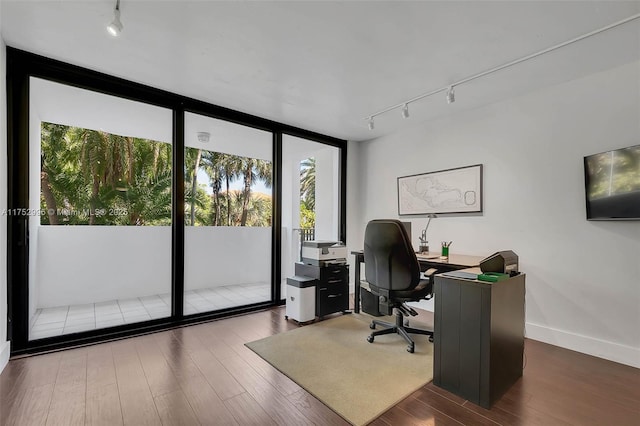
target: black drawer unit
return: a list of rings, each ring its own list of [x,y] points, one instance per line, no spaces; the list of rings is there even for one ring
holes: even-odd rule
[[[349,307],[349,272],[347,264],[335,265],[318,266],[301,263],[295,263],[295,274],[301,276],[305,276],[317,279],[316,292],[316,316],[321,317],[332,313],[348,311]]]
[[[525,273],[494,283],[435,275],[434,348],[434,384],[474,403],[488,409],[522,376],[523,365],[525,316]]]

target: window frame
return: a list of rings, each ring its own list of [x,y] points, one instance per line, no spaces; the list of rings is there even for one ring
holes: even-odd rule
[[[170,317],[74,334],[51,337],[32,341],[28,341],[29,267],[28,216],[7,216],[7,244],[8,312],[7,335],[11,343],[11,356],[34,353],[129,336],[232,315],[236,315],[284,304],[280,286],[281,262],[282,136],[285,134],[340,148],[339,237],[346,242],[346,201],[347,141],[252,115],[173,93],[7,46],[6,51],[7,75],[7,118],[8,158],[7,171],[7,209],[26,209],[29,204],[29,114],[29,79],[34,77],[172,110],[173,145],[172,166],[172,199],[171,284],[172,302]],[[273,191],[272,206],[271,301],[184,317],[184,200],[185,190],[184,173],[176,172],[184,169],[184,132],[186,111],[270,132],[272,136]]]

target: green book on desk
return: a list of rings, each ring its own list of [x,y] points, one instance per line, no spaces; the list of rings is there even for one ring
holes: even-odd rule
[[[486,272],[477,276],[478,281],[492,282],[496,282],[504,280],[509,278],[510,276],[509,274],[494,272]]]

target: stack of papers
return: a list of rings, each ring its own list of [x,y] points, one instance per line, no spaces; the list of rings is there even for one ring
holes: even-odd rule
[[[462,271],[449,271],[451,272],[447,272],[440,274],[443,276],[455,278],[460,278],[464,279],[475,280],[478,278],[478,274],[471,273]]]

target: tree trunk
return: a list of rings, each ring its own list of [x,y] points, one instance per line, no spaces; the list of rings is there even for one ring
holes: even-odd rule
[[[134,166],[133,143],[133,138],[127,136],[126,141],[127,139],[128,170],[128,174],[127,181],[129,185],[130,186],[131,186],[133,182],[134,170]]]
[[[43,170],[41,173],[41,185],[42,191],[45,201],[50,226],[51,225],[58,225],[59,223],[57,212],[57,204],[54,196],[52,192],[47,172]]]
[[[201,157],[202,150],[198,149],[196,158],[193,172],[192,185],[192,190],[191,213],[191,220],[190,225],[195,227],[195,208],[197,189],[197,174]]]
[[[220,205],[219,192],[220,191],[216,188],[213,189],[214,195],[214,199],[215,213],[213,225],[218,226],[220,222],[221,209]]]
[[[159,143],[155,143],[154,149],[153,164],[153,170],[154,176],[155,178],[158,174],[158,162],[160,154],[160,145]]]
[[[231,199],[229,190],[230,182],[229,175],[230,174],[226,173],[226,188],[227,208],[227,226],[231,226],[231,220],[230,222],[231,212]]]
[[[243,202],[242,207],[241,222],[241,226],[246,226],[246,224],[248,213],[248,208],[251,192],[252,178],[253,164],[250,160],[245,171],[244,179]]]
[[[94,170],[92,175],[93,175],[92,195],[90,201],[90,208],[89,225],[95,225],[96,214],[97,200],[99,191],[100,183],[99,176],[96,170]]]
[[[221,186],[219,173],[216,170],[214,173],[214,179],[212,183],[212,188],[214,196],[215,208],[214,226],[219,226],[220,222],[221,211],[220,198],[220,186]]]

